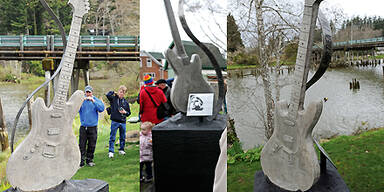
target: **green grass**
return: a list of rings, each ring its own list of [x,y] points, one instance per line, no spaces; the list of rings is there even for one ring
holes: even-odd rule
[[[110,127],[110,123],[109,116],[103,113],[99,119],[98,132],[98,138],[96,147],[94,160],[97,166],[91,167],[86,166],[78,170],[74,177],[72,179],[80,180],[89,178],[102,180],[106,181],[109,185],[110,192],[122,192],[139,191],[139,143],[126,143],[125,149],[126,155],[122,156],[116,153],[113,159],[108,159],[108,151]],[[5,180],[5,170],[6,162],[9,156],[9,151],[0,153],[0,192],[10,187],[8,183]],[[78,136],[80,124],[81,123],[78,114],[73,123],[73,129],[76,136]],[[130,117],[138,116],[139,104],[130,104],[132,115],[131,113]],[[133,124],[127,123],[127,131],[140,129],[139,123]],[[116,152],[119,146],[115,146],[115,150]],[[118,133],[117,135],[116,141],[118,141]]]
[[[97,165],[93,167],[86,166],[80,169],[72,179],[87,179],[85,178],[99,179],[108,182],[109,186],[110,192],[118,192],[139,191],[139,143],[126,143],[125,150],[127,155],[122,156],[116,153],[113,159],[108,159],[108,151],[110,127],[109,115],[106,115],[99,120],[98,133],[98,138],[95,153],[94,161]],[[139,106],[137,103],[130,105],[132,114],[131,113],[130,117],[138,116]],[[139,124],[133,124],[127,123],[127,131],[134,130],[139,130]],[[80,125],[79,118],[77,117],[74,122],[74,126],[75,133],[78,133],[78,129]],[[116,152],[119,146],[115,146],[115,150]],[[116,140],[118,142],[118,132]]]
[[[356,136],[342,136],[334,138],[322,144],[322,145],[329,154],[331,158],[336,165],[340,174],[352,192],[378,192],[384,190],[384,129],[379,129],[366,132]],[[227,172],[228,178],[228,192],[243,191],[253,191],[254,174],[261,169],[260,161],[249,162],[245,161],[237,161],[232,164],[228,164],[228,168]],[[229,153],[232,149],[228,149]]]
[[[237,65],[227,65],[227,70],[240,69],[247,69],[260,68],[260,66],[258,65],[239,65],[235,64]]]

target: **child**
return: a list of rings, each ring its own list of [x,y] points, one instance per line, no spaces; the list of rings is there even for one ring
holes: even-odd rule
[[[141,123],[140,142],[140,181],[151,182],[152,180],[152,163],[153,159],[152,144],[152,135],[151,131],[154,126],[154,124],[148,121]],[[146,179],[143,175],[142,171],[145,164]]]

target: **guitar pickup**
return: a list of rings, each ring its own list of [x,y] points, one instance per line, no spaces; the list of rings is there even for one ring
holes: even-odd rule
[[[58,128],[48,128],[47,133],[49,135],[59,135],[60,133],[60,129]]]
[[[45,157],[50,158],[55,158],[56,154],[56,146],[51,144],[46,144],[44,147],[42,155]]]

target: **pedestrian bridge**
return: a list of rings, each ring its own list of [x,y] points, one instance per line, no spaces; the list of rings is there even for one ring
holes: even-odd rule
[[[56,60],[60,60],[62,58],[63,50],[63,44],[61,36],[55,35],[30,35],[8,36],[0,35],[0,60],[43,60],[44,58],[48,58]],[[78,49],[76,57],[76,60],[102,60],[109,61],[107,60],[128,61],[135,61],[139,60],[140,41],[138,36],[80,36]]]

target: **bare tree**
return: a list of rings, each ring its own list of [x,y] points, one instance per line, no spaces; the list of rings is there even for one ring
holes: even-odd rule
[[[257,57],[261,67],[261,76],[263,83],[265,106],[265,115],[265,137],[270,138],[274,129],[274,106],[275,102],[272,96],[271,76],[269,72],[271,67],[270,64],[273,58],[276,58],[277,65],[276,69],[279,69],[280,65],[280,57],[282,53],[282,46],[283,36],[289,40],[298,34],[298,27],[301,10],[298,14],[296,6],[293,5],[284,1],[270,0],[239,0],[241,1],[234,2],[238,7],[233,10],[237,12],[232,14],[238,18],[240,31],[242,33],[242,37],[248,40],[247,44],[257,50]],[[278,76],[275,81],[277,91],[279,94],[280,86],[279,88]]]

